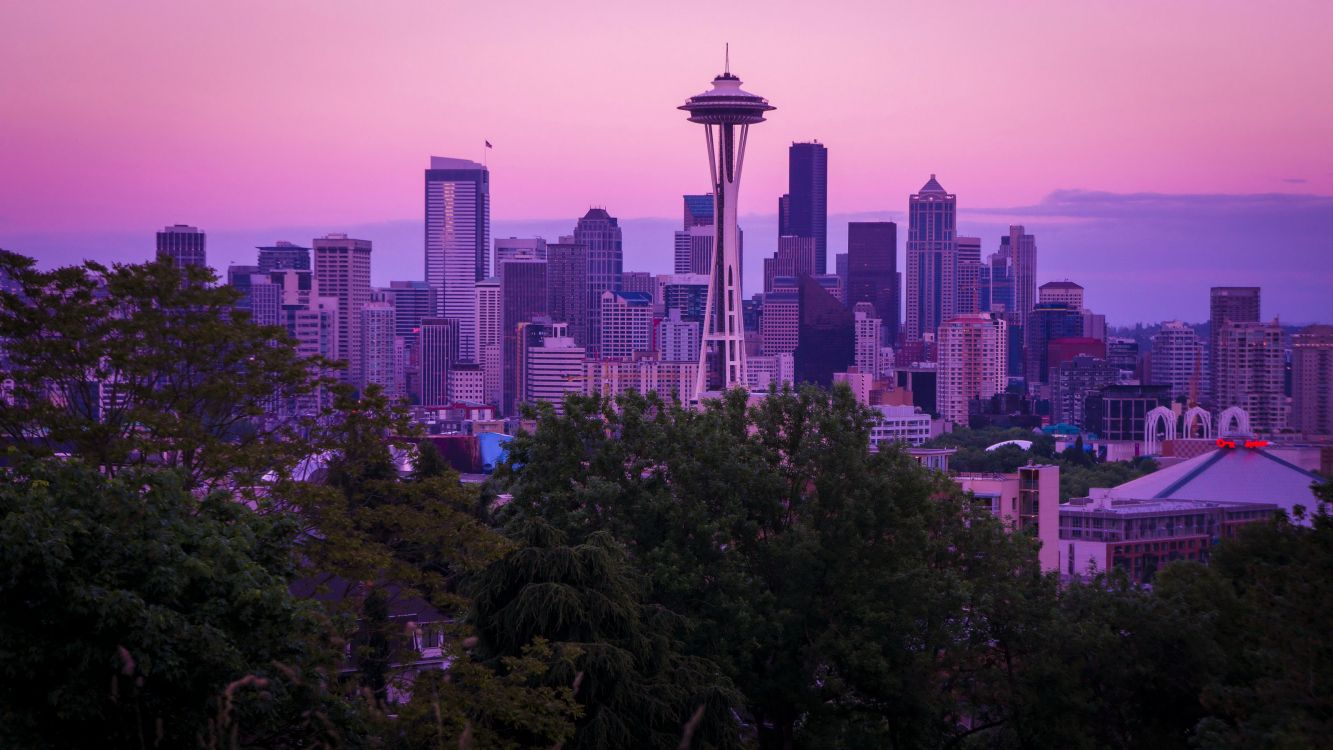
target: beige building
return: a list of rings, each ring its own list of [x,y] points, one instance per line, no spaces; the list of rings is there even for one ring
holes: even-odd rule
[[[1328,435],[1333,433],[1333,325],[1312,325],[1292,336],[1292,400],[1290,426],[1301,433]]]
[[[1059,527],[1060,523],[1060,488],[1059,467],[1052,465],[1028,465],[1011,474],[991,473],[959,473],[953,477],[963,490],[970,493],[1013,530],[1033,534],[1041,543],[1039,561],[1043,571],[1055,571],[1060,569]]]
[[[1223,325],[1217,339],[1218,347],[1214,354],[1214,366],[1218,379],[1217,399],[1219,411],[1234,406],[1241,408],[1249,415],[1249,421],[1253,431],[1267,433],[1284,429],[1287,425],[1287,408],[1284,386],[1283,340],[1281,326],[1275,320],[1269,323],[1249,322],[1230,322]]]
[[[954,316],[940,326],[938,339],[937,402],[942,419],[961,425],[968,425],[968,402],[975,398],[988,399],[1006,389],[1007,338],[1006,324],[1002,318],[986,313]]]

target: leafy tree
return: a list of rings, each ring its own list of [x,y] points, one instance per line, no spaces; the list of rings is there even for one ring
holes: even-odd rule
[[[0,488],[0,745],[18,747],[127,747],[196,745],[220,733],[238,745],[280,748],[349,741],[362,737],[363,718],[328,685],[336,647],[327,620],[315,604],[294,600],[288,592],[294,524],[287,517],[261,517],[220,493],[199,498],[186,491],[178,473],[129,469],[111,479],[78,463],[46,462],[21,464]]]
[[[183,272],[167,261],[107,267],[92,262],[41,272],[30,258],[0,250],[0,274],[12,279],[17,290],[0,292],[0,335],[7,353],[0,379],[12,381],[10,397],[0,401],[0,429],[17,447],[35,455],[67,453],[113,474],[127,467],[159,466],[179,470],[186,486],[246,488],[261,484],[267,474],[283,475],[312,452],[299,421],[264,419],[273,406],[309,398],[322,383],[320,374],[330,363],[299,357],[282,328],[258,326],[233,308],[236,290],[212,286],[212,271],[195,267]]]

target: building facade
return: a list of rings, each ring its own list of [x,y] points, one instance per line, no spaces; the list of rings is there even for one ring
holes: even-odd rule
[[[1007,355],[1007,325],[1001,317],[987,313],[956,316],[939,327],[936,400],[941,418],[958,425],[968,426],[968,404],[975,399],[987,399],[1004,392],[1007,385],[1005,366]]]
[[[932,334],[955,312],[957,283],[956,196],[945,191],[933,175],[920,191],[909,198],[909,233],[906,246],[907,271],[906,310],[906,335],[909,340],[920,341],[928,334]]]
[[[206,234],[198,228],[181,224],[164,227],[156,236],[156,257],[160,260],[168,260],[175,264],[177,268],[200,267],[207,267]]]
[[[347,382],[357,384],[361,382],[361,309],[371,300],[370,276],[372,245],[370,241],[350,238],[345,234],[329,234],[313,241],[314,276],[320,295],[338,299],[338,349],[340,356],[349,365],[344,375]]]
[[[848,251],[846,255],[847,266],[845,276],[847,305],[852,306],[860,302],[869,302],[875,306],[876,315],[883,323],[883,345],[895,346],[899,326],[900,306],[897,265],[897,225],[893,222],[850,222],[848,226]]]
[[[435,310],[439,316],[459,321],[459,356],[465,361],[476,361],[475,300],[474,283],[488,276],[488,255],[491,243],[490,228],[489,171],[484,165],[463,159],[431,157],[430,168],[425,171],[425,281],[436,293]]]
[[[1292,405],[1290,426],[1299,432],[1314,435],[1333,435],[1333,325],[1311,325],[1292,336]]]

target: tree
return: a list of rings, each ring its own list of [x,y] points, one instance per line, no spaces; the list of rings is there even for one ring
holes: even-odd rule
[[[250,489],[274,475],[283,476],[314,451],[304,437],[310,420],[265,418],[278,405],[306,401],[324,384],[321,373],[332,365],[316,358],[301,359],[283,329],[256,325],[233,307],[237,293],[230,288],[212,286],[212,271],[195,267],[182,272],[168,261],[107,267],[92,262],[40,272],[30,258],[0,250],[0,274],[12,279],[17,290],[0,292],[0,336],[7,353],[0,379],[12,381],[9,397],[0,401],[0,429],[17,448],[34,455],[69,454],[113,475],[126,467],[156,466],[177,469],[187,487]]]
[[[21,463],[0,486],[0,729],[0,745],[20,747],[129,747],[194,745],[233,731],[240,744],[279,748],[357,741],[364,718],[330,684],[337,644],[326,619],[316,604],[294,600],[286,587],[293,570],[293,521],[282,516],[263,517],[218,492],[199,498],[187,492],[179,473],[130,469],[108,478],[79,463],[45,461]]]

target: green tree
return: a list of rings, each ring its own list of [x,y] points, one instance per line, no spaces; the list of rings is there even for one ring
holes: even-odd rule
[[[178,473],[128,469],[112,479],[76,462],[27,462],[10,471],[0,491],[0,745],[16,747],[102,747],[193,746],[220,734],[242,746],[303,747],[324,743],[356,743],[364,726],[354,706],[341,701],[331,680],[337,643],[325,617],[316,604],[294,600],[288,590],[295,525],[288,517],[261,517],[225,495],[214,493],[201,498],[186,491]]]
[[[156,466],[177,469],[188,487],[245,489],[262,484],[266,476],[284,475],[313,452],[304,437],[308,422],[264,419],[274,406],[307,400],[321,385],[326,361],[300,358],[282,328],[258,326],[232,307],[238,295],[232,288],[212,286],[212,271],[193,267],[184,273],[168,261],[107,267],[92,262],[41,272],[30,258],[0,250],[0,274],[13,280],[16,290],[0,292],[0,336],[8,353],[0,379],[12,381],[10,397],[0,401],[0,429],[18,448],[39,456],[65,452],[113,474],[126,467]]]

